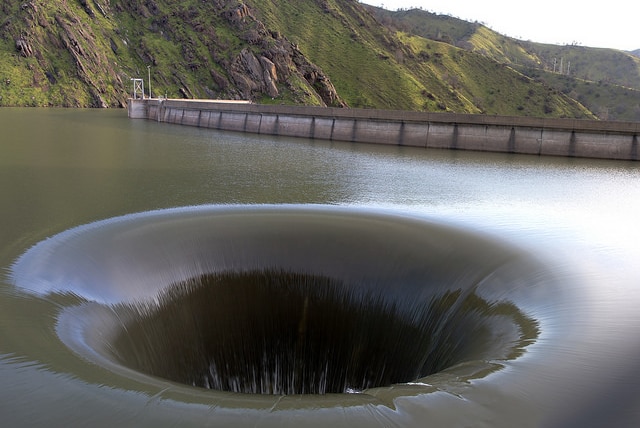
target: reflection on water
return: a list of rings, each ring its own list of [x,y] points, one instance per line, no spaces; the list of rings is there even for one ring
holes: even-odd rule
[[[0,109],[0,198],[3,202],[0,257],[5,274],[0,281],[0,412],[8,426],[133,425],[300,426],[423,426],[427,421],[435,425],[540,426],[637,426],[640,422],[640,340],[635,332],[639,326],[640,234],[640,174],[635,163],[435,151],[229,134],[126,119],[124,112]],[[250,308],[261,319],[288,321],[295,362],[297,342],[309,346],[318,365],[322,352],[306,341],[313,317],[357,338],[359,330],[366,355],[379,342],[420,343],[435,350],[457,349],[454,359],[426,371],[432,374],[406,383],[403,375],[369,383],[340,382],[331,390],[366,389],[364,393],[278,396],[216,392],[186,385],[190,379],[143,368],[147,348],[161,345],[173,359],[185,354],[175,347],[200,330],[189,327],[198,319],[185,316],[201,310],[207,323],[223,323],[214,316],[228,310],[240,316]],[[328,291],[355,284],[388,284],[389,278],[422,278],[446,271],[443,293],[417,296],[413,285],[386,287],[384,297],[369,288],[367,306],[381,310],[389,325],[402,325],[406,320],[397,296],[412,296],[404,307],[441,308],[427,313],[442,314],[451,303],[466,316],[436,317],[440,321],[419,331],[453,329],[446,344],[404,340],[401,333],[374,326],[377,318],[349,318],[354,300],[330,293],[324,303],[338,309],[304,313],[304,300],[315,295],[295,292],[289,319],[264,310],[283,312],[277,302],[261,306],[237,293],[262,300],[293,291],[286,287],[269,293],[241,275],[260,278],[274,266],[287,268],[274,275],[276,283],[291,272],[302,281],[320,281]],[[298,244],[295,216],[273,230],[250,252],[244,238],[234,242],[223,228],[212,230],[229,245],[222,254],[205,242],[199,208],[153,211],[162,207],[238,204],[321,204],[339,205],[357,218],[330,222],[331,227]],[[471,234],[484,244],[464,246],[457,239],[433,239],[389,223],[362,223],[362,218],[381,211],[402,222],[440,225],[457,236]],[[240,272],[242,283],[213,314],[207,312],[210,293],[219,296],[212,273]],[[451,264],[458,254],[492,258],[487,243],[527,257],[503,258],[484,271],[478,262]],[[171,334],[157,329],[157,343],[144,344],[139,333],[175,316],[183,317]],[[312,269],[304,269],[311,242],[329,243],[335,266],[312,253]],[[228,328],[215,330],[206,342],[226,341],[232,325],[255,333],[254,324],[233,323]],[[481,286],[465,297],[454,293],[481,279]],[[207,251],[207,262],[196,262],[193,250]],[[183,292],[162,291],[167,284],[183,284]],[[335,358],[343,361],[354,357],[338,347]],[[172,296],[158,306],[150,303],[159,296]],[[367,361],[378,376],[381,361]],[[211,374],[210,350],[202,366]],[[99,277],[111,286],[99,287],[91,280]],[[423,327],[430,324],[417,316],[411,319]],[[266,342],[259,354],[268,348],[287,349]],[[441,320],[466,320],[455,327]],[[279,325],[258,323],[265,332]],[[137,346],[119,346],[126,337]],[[259,231],[242,226],[248,237]],[[255,262],[270,253],[270,263]],[[171,271],[172,262],[188,268]],[[357,371],[368,368],[355,358]],[[21,277],[37,280],[17,285]],[[97,239],[97,252],[87,251]],[[166,228],[180,217],[180,226]],[[407,357],[391,353],[390,359]]]

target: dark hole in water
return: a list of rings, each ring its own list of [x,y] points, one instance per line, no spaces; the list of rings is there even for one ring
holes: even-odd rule
[[[510,303],[490,304],[472,292],[459,290],[439,291],[437,295],[392,296],[386,288],[352,284],[328,277],[274,270],[261,270],[203,275],[173,286],[161,295],[158,304],[128,305],[117,308],[122,318],[129,320],[113,343],[113,352],[122,363],[139,371],[190,385],[225,391],[266,394],[317,394],[349,392],[415,380],[469,359],[484,358],[494,347],[496,325],[509,324],[508,331],[518,330],[513,342],[526,341],[530,322]]]

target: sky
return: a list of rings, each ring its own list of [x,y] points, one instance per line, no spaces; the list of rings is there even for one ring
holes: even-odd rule
[[[640,50],[640,3],[636,0],[609,0],[598,2],[567,0],[531,0],[527,2],[512,0],[361,0],[361,2],[391,10],[417,8],[440,14],[445,14],[473,22],[477,21],[498,32],[507,36],[535,42],[557,44],[577,44],[583,46],[612,48],[624,50]]]

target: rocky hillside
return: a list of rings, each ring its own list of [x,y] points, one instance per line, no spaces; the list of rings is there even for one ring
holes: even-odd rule
[[[131,77],[146,78],[151,73],[154,96],[166,94],[173,97],[207,98],[259,99],[265,97],[278,98],[284,90],[292,102],[338,106],[344,105],[329,79],[320,68],[309,62],[300,50],[277,31],[271,31],[255,18],[247,5],[237,1],[126,1],[92,0],[22,1],[2,0],[2,16],[6,17],[0,24],[0,76],[3,84],[0,90],[0,105],[38,105],[91,107],[123,106],[131,91]]]
[[[306,104],[332,106],[565,117],[593,117],[592,113],[573,97],[494,58],[444,42],[388,28],[357,0],[29,0],[0,0],[0,105],[94,107],[123,106],[132,89],[131,78],[143,78],[148,90],[149,82],[154,96],[247,99],[262,103]]]

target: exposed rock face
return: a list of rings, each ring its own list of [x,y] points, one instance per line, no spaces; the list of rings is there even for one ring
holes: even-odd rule
[[[277,73],[275,65],[272,61],[262,55],[260,58],[260,64],[263,70],[263,77],[265,84],[267,93],[273,98],[278,96],[278,90],[276,86],[277,78]]]
[[[275,32],[269,32],[263,24],[254,17],[247,5],[242,4],[224,13],[225,17],[241,32],[242,36],[252,47],[244,48],[236,57],[231,66],[231,79],[244,99],[253,99],[259,94],[266,94],[272,98],[278,97],[279,93],[278,84],[285,84],[294,74],[305,80],[325,106],[333,106],[346,107],[346,103],[342,101],[330,80],[319,67],[311,63],[297,47],[279,33]]]
[[[326,106],[347,107],[346,103],[341,99],[329,78],[318,66],[308,61],[302,53],[297,47],[292,45],[291,48],[293,62],[296,64],[297,68],[302,74],[304,78],[315,90],[324,102]]]
[[[247,5],[241,3],[234,7],[226,11],[225,14],[228,20],[236,24],[240,24],[244,22],[246,18],[250,18],[254,19]]]
[[[26,40],[22,38],[20,38],[16,40],[16,48],[19,53],[24,57],[31,57],[33,54],[33,50],[32,48]]]
[[[252,92],[256,91],[266,93],[273,98],[277,97],[280,94],[276,85],[277,79],[277,73],[275,64],[270,60],[263,56],[257,57],[247,49],[244,49],[237,58],[234,64],[234,72],[232,75],[237,86],[246,98],[250,98]]]

